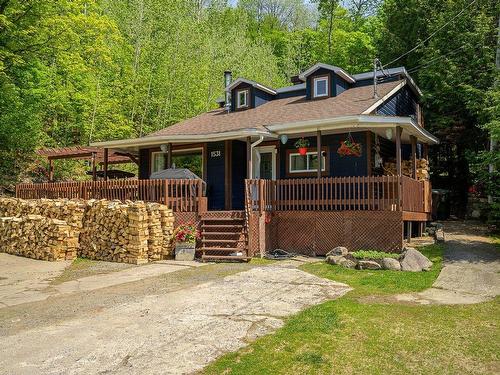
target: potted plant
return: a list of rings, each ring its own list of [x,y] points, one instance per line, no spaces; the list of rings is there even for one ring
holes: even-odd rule
[[[341,157],[346,156],[351,156],[360,157],[362,153],[362,146],[361,144],[354,141],[353,137],[349,134],[348,138],[344,141],[340,141],[340,146],[337,151],[337,152]]]
[[[196,241],[200,238],[199,232],[195,224],[190,222],[190,223],[181,224],[174,230],[175,252],[175,260],[180,260],[184,261],[189,260],[194,260],[195,254],[196,245]]]
[[[296,141],[294,145],[298,150],[300,155],[305,156],[307,153],[307,148],[308,148],[310,144],[309,140],[306,139],[302,137]]]

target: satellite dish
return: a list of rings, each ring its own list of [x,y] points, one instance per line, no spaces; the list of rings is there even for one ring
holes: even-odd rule
[[[282,144],[286,144],[288,140],[288,136],[285,134],[284,134],[280,136],[280,140]]]

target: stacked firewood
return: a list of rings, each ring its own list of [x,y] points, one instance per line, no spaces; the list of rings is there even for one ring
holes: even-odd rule
[[[429,180],[429,165],[427,159],[417,159],[417,180]],[[404,176],[412,177],[413,170],[413,166],[411,160],[402,160],[401,165],[401,171]],[[393,176],[397,175],[396,163],[390,162],[385,162],[383,167],[385,175]]]
[[[39,215],[27,215],[20,217],[0,217],[0,251],[15,255],[36,259],[51,261],[66,260],[71,260],[75,258],[77,254],[78,238],[65,221],[49,218]]]
[[[138,264],[148,262],[148,218],[145,204],[141,202],[125,204],[119,201],[108,201],[104,200],[98,201],[90,200],[84,216],[84,226],[80,236],[80,253],[82,257],[91,259]]]
[[[174,217],[172,212],[167,206],[155,203],[110,201],[104,200],[76,201],[64,199],[56,200],[44,199],[28,200],[5,198],[0,198],[0,217],[16,218],[16,220],[11,220],[14,226],[22,219],[31,215],[38,215],[46,220],[63,221],[58,225],[66,225],[68,233],[67,237],[72,239],[76,238],[76,244],[72,248],[79,256],[91,259],[132,263],[137,264],[167,258],[172,255],[172,241]],[[60,229],[54,229],[57,239],[61,236]],[[26,225],[26,231],[30,228],[36,231],[33,225]],[[42,230],[51,230],[51,226],[45,226]],[[45,259],[43,256],[36,259]]]

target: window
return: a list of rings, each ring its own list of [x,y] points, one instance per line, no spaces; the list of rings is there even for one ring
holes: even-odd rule
[[[248,107],[248,90],[240,90],[242,91],[237,91],[237,108],[244,108]]]
[[[314,87],[314,95],[313,95],[315,98],[328,96],[329,95],[328,84],[328,78],[329,77],[326,76],[322,77],[318,77],[313,79]]]
[[[152,161],[151,168],[151,173],[153,173],[162,170],[166,168],[166,154],[162,152],[152,152],[152,156],[151,157]]]
[[[297,173],[312,172],[316,172],[318,167],[318,163],[317,152],[316,151],[310,152],[303,156],[298,153],[289,153],[289,173]],[[322,151],[321,164],[321,170],[325,172],[326,162],[325,151]]]

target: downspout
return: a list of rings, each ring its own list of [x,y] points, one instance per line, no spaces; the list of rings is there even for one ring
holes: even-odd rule
[[[265,136],[261,135],[258,140],[251,144],[250,149],[250,171],[250,179],[254,178],[253,177],[253,151],[254,147],[258,146],[259,144],[263,142]]]

